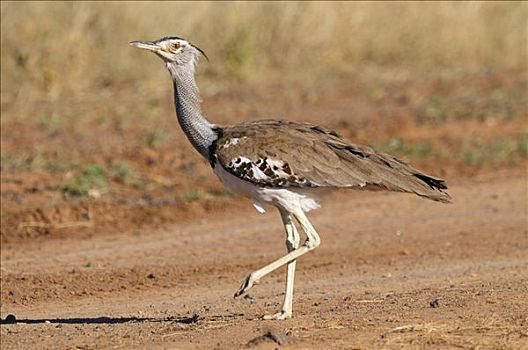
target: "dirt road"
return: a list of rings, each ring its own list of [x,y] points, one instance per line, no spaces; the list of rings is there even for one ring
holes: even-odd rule
[[[250,209],[228,216],[197,217],[195,223],[158,232],[139,231],[89,237],[42,240],[3,244],[1,265],[1,341],[2,349],[70,348],[75,349],[118,348],[163,348],[189,349],[200,348],[332,348],[363,349],[437,348],[528,349],[528,243],[526,175],[521,172],[477,178],[454,184],[450,191],[456,204],[445,205],[397,193],[347,192],[334,194],[320,210],[310,215],[322,238],[321,248],[299,260],[294,299],[294,318],[283,322],[259,320],[262,314],[278,311],[282,302],[285,274],[284,268],[264,279],[243,298],[233,300],[232,295],[248,272],[278,257],[285,252],[282,227],[276,211],[261,216]],[[4,320],[9,313],[16,317],[17,324],[9,324]]]

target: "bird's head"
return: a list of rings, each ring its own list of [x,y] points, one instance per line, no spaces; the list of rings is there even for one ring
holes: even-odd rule
[[[177,37],[166,37],[153,41],[134,41],[130,42],[130,45],[135,47],[153,52],[163,60],[168,65],[186,65],[190,63],[196,64],[200,55],[203,55],[206,59],[207,57],[204,52],[199,48],[193,45],[184,39]]]

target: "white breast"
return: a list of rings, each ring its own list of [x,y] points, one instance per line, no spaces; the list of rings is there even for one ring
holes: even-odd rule
[[[258,211],[262,213],[266,211],[267,204],[282,208],[290,212],[301,210],[305,212],[320,208],[319,199],[321,191],[317,189],[283,188],[271,188],[259,187],[249,182],[239,178],[226,171],[220,163],[216,162],[214,168],[215,173],[226,187],[231,191],[237,194],[248,198],[252,200],[253,204]]]

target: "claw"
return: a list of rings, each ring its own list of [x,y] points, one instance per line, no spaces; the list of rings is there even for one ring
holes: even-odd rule
[[[254,280],[252,276],[252,274],[249,274],[244,280],[242,284],[235,294],[234,295],[235,298],[240,296],[246,292],[251,288],[253,287],[253,286],[257,281]]]

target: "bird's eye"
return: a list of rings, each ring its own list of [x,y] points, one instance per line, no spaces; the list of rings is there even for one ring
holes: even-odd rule
[[[171,43],[169,47],[169,48],[171,51],[175,51],[179,49],[182,46],[178,43]]]

